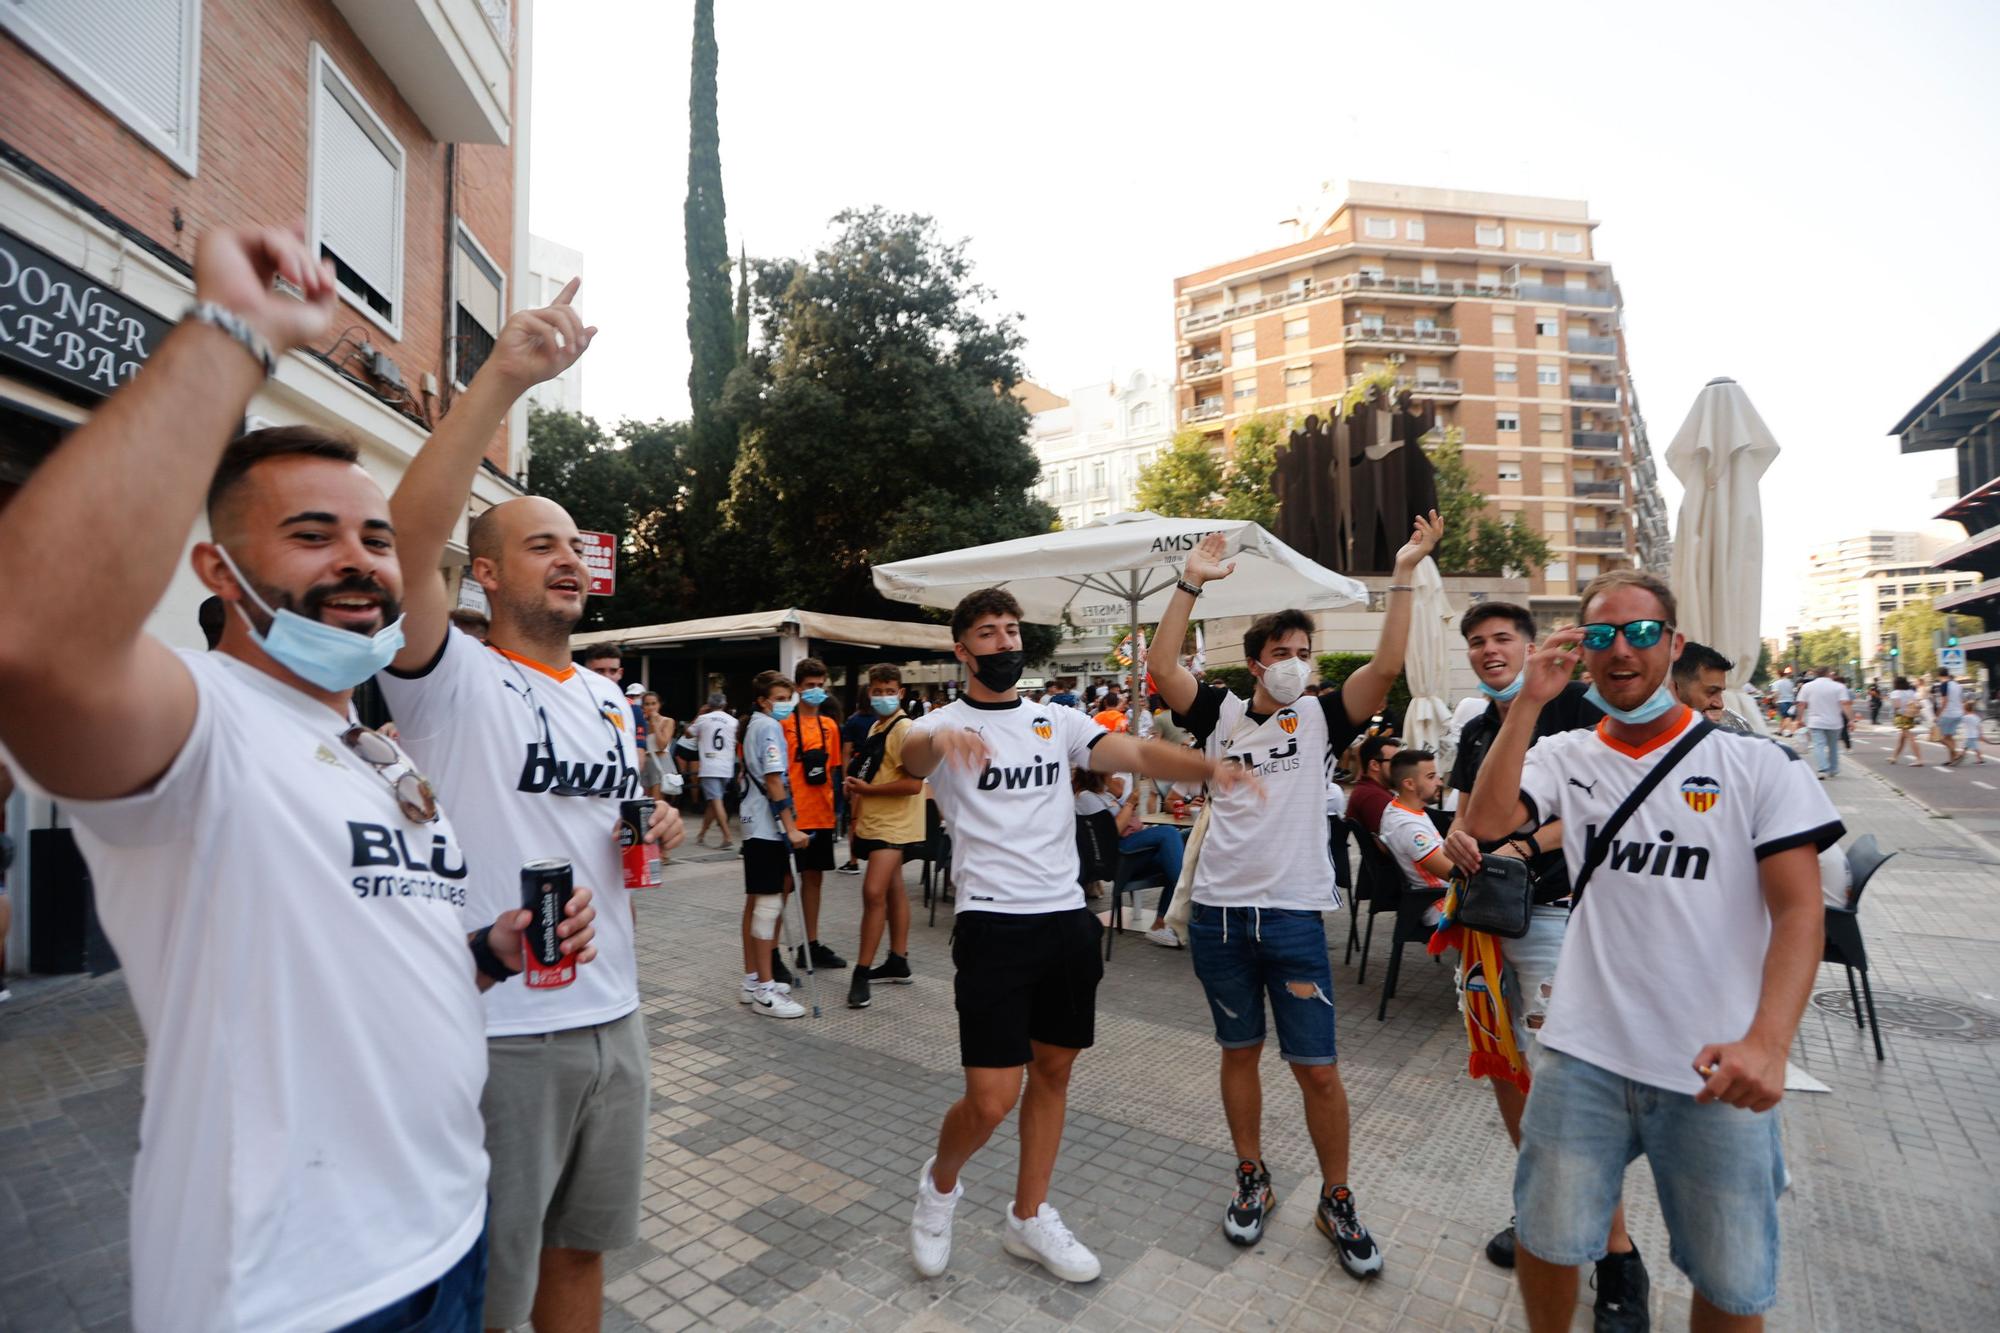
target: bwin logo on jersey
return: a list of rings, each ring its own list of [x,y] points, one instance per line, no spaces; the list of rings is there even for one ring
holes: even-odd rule
[[[989,763],[980,774],[977,784],[980,791],[1009,790],[1047,787],[1064,778],[1065,765],[1055,759],[1027,765],[998,767]]]
[[[1299,717],[1293,709],[1287,708],[1277,714],[1275,720],[1280,728],[1289,736],[1295,734],[1299,725]]]
[[[1681,786],[1683,799],[1692,810],[1699,814],[1705,814],[1716,805],[1721,793],[1720,783],[1715,779],[1702,774],[1685,779]]]
[[[1032,719],[1031,728],[1035,735],[1045,742],[1052,738],[1053,728],[1051,719],[1045,715]]]

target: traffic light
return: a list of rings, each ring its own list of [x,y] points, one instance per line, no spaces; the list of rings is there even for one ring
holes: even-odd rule
[[[1893,659],[1898,659],[1900,655],[1899,633],[1893,631],[1888,633],[1889,647],[1889,656]]]
[[[1955,617],[1947,616],[1946,643],[1950,647],[1957,647],[1959,641],[1955,621]]]

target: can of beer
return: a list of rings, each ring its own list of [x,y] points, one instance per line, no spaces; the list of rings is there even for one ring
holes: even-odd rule
[[[645,842],[645,835],[653,819],[655,803],[650,797],[621,801],[617,834],[623,867],[623,882],[627,889],[659,888],[662,883],[661,857],[657,844]]]
[[[575,960],[562,952],[558,927],[564,918],[573,890],[573,873],[570,861],[561,857],[527,861],[522,867],[522,906],[533,914],[523,938],[524,985],[537,989],[554,989],[570,985],[576,976]]]

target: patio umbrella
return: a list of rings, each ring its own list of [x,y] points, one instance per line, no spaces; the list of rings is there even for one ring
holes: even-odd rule
[[[1079,623],[1153,623],[1162,614],[1187,555],[1212,531],[1226,534],[1228,559],[1237,562],[1235,575],[1205,588],[1198,612],[1205,618],[1252,615],[1283,608],[1333,609],[1366,601],[1365,585],[1305,558],[1254,522],[1174,518],[1139,512],[1113,514],[1079,527],[875,566],[873,576],[877,590],[890,599],[949,609],[971,591],[1000,585],[1015,596],[1029,622],[1058,624],[1066,614]],[[1134,661],[1134,679],[1142,679],[1143,663]]]
[[[1427,556],[1419,564],[1415,573],[1411,624],[1405,659],[1405,672],[1412,698],[1403,723],[1403,737],[1410,747],[1438,752],[1447,733],[1452,708],[1445,696],[1450,671],[1450,627],[1453,616],[1445,595],[1442,578],[1433,559]]]
[[[1679,627],[1689,638],[1713,647],[1735,662],[1727,680],[1726,705],[1762,732],[1763,716],[1742,692],[1759,658],[1763,545],[1759,481],[1781,448],[1741,387],[1731,378],[1716,378],[1703,388],[1666,453],[1666,461],[1685,489],[1677,519],[1671,581],[1679,602]]]

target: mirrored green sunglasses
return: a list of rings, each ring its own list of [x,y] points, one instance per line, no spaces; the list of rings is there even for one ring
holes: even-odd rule
[[[1601,651],[1611,647],[1617,635],[1622,631],[1627,642],[1633,649],[1641,650],[1650,648],[1658,643],[1663,633],[1670,628],[1665,621],[1658,619],[1643,619],[1625,623],[1621,626],[1607,623],[1592,623],[1578,626],[1582,633],[1582,644],[1588,650]]]

